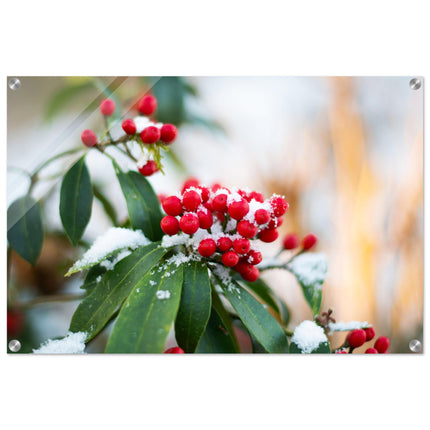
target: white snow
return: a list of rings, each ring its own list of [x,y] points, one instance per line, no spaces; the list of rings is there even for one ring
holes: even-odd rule
[[[320,343],[328,342],[327,338],[322,327],[318,326],[314,321],[306,320],[299,325],[295,328],[294,333],[290,341],[293,342],[301,349],[302,353],[310,353],[319,347]]]
[[[115,266],[118,262],[131,254],[131,251],[127,250],[123,250],[117,255],[115,257],[112,261],[108,260],[105,260],[100,263],[100,265],[104,267],[108,270],[113,270]]]
[[[150,279],[149,284],[152,286],[156,285],[156,282],[152,280],[151,281]]]
[[[170,291],[166,290],[159,290],[158,292],[157,290],[156,296],[158,300],[162,300],[169,299],[170,297]]]
[[[137,163],[137,167],[140,168],[144,166],[149,160],[150,159],[149,154],[145,153],[144,153],[140,155],[138,160]]]
[[[120,139],[125,136],[126,136],[126,134],[122,128],[121,122],[117,121],[109,128],[109,133],[111,137],[114,141],[116,141]]]
[[[83,255],[81,259],[76,262],[68,272],[66,276],[76,272],[90,267],[97,264],[115,251],[122,249],[129,248],[133,250],[139,247],[151,243],[145,236],[142,231],[116,227],[112,227],[102,235],[98,237],[94,243],[87,252]]]
[[[87,337],[87,333],[83,332],[73,333],[69,331],[65,338],[58,340],[52,340],[50,339],[43,343],[38,349],[34,349],[32,353],[39,354],[73,354],[84,353],[85,345],[85,341]]]
[[[327,273],[327,268],[328,268],[326,256],[324,254],[316,253],[306,253],[297,255],[289,265],[289,267],[301,283],[306,287],[320,288],[324,281]]]
[[[330,332],[339,331],[348,331],[356,329],[367,328],[372,326],[367,322],[354,321],[344,322],[340,321],[335,323],[331,322],[328,325]]]

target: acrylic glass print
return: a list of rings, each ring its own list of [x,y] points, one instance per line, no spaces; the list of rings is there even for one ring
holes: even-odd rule
[[[7,348],[9,353],[230,353],[365,354],[410,353],[410,341],[423,341],[423,79],[411,77],[22,77],[8,78],[7,227]]]

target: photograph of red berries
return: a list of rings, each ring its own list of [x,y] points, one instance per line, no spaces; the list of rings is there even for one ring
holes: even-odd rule
[[[7,349],[8,353],[66,354],[77,353],[236,353],[363,354],[410,353],[409,342],[423,337],[423,88],[411,88],[409,77],[20,77],[20,88],[8,89],[7,196]]]

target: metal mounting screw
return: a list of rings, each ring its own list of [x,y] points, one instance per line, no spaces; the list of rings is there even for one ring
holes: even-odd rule
[[[11,90],[18,90],[21,86],[21,81],[17,78],[11,78],[9,81],[8,85]]]
[[[409,342],[409,347],[412,352],[416,353],[421,352],[422,348],[422,345],[420,341],[416,339],[414,339]]]
[[[21,343],[17,340],[11,340],[8,345],[10,350],[13,352],[18,352],[21,348]]]
[[[421,88],[421,82],[418,78],[414,78],[410,80],[409,85],[412,90],[417,90]]]

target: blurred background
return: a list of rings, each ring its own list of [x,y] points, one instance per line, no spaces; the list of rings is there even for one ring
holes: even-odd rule
[[[284,194],[290,205],[280,234],[313,232],[320,238],[316,250],[327,254],[329,271],[324,288],[322,311],[332,307],[336,321],[361,320],[373,324],[377,334],[391,337],[390,352],[409,352],[408,342],[415,338],[422,340],[423,314],[423,89],[413,91],[409,85],[410,77],[234,77],[146,78],[22,77],[19,91],[8,90],[7,205],[27,192],[29,182],[27,172],[31,173],[48,158],[65,150],[81,146],[80,135],[85,128],[103,129],[97,106],[106,87],[123,106],[124,117],[132,117],[135,104],[146,91],[152,91],[159,101],[157,120],[179,125],[179,134],[166,161],[166,176],[158,173],[150,178],[157,193],[175,193],[190,175],[209,185],[215,182],[255,189],[266,194]],[[72,155],[52,164],[41,175],[42,180],[34,189],[34,194],[41,202],[47,232],[41,256],[34,269],[14,252],[9,252],[8,301],[11,311],[18,309],[22,315],[16,318],[8,337],[23,339],[23,352],[30,351],[46,339],[65,335],[76,305],[82,278],[63,278],[65,271],[83,251],[71,247],[63,235],[58,211],[61,177],[77,157]],[[86,162],[101,197],[94,201],[92,218],[85,234],[83,246],[88,245],[112,224],[112,219],[121,220],[127,217],[126,206],[109,159],[91,150]],[[291,329],[303,320],[313,318],[292,275],[282,271],[274,271],[263,276],[291,308]],[[280,248],[280,241],[264,246],[264,256],[273,256]],[[103,202],[103,195],[114,203],[108,217]],[[58,294],[67,295],[69,301],[59,303],[54,300]],[[124,158],[122,165],[137,169]],[[333,344],[342,343],[341,335]]]

